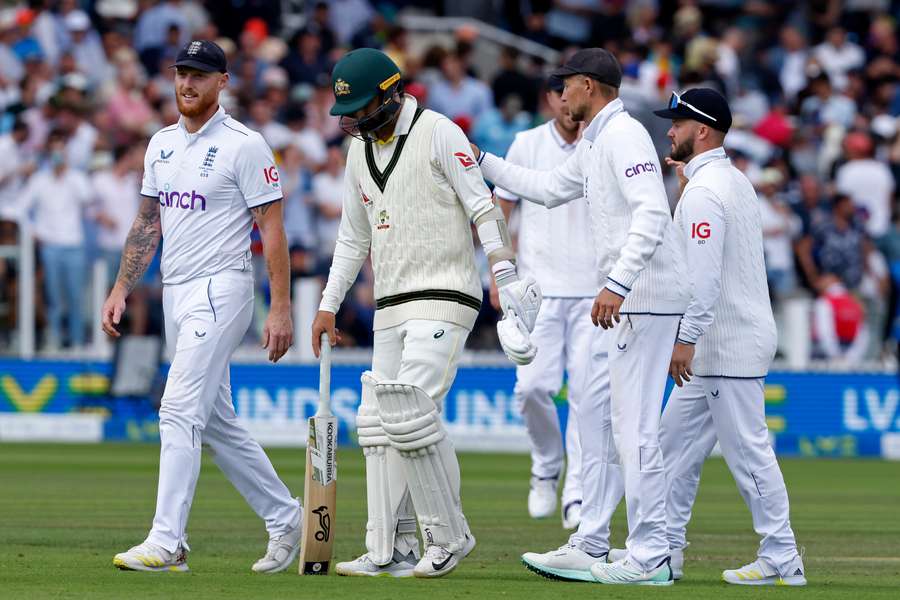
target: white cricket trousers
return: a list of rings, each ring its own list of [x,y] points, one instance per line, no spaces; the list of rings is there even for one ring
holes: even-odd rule
[[[197,278],[181,284],[163,286],[163,304],[167,344],[174,344],[175,350],[159,412],[159,426],[161,443],[159,480],[156,514],[147,540],[173,552],[181,545],[187,547],[185,531],[201,463],[201,444],[208,446],[215,462],[256,513],[264,519],[270,536],[280,535],[297,526],[301,517],[298,503],[278,477],[270,461],[260,446],[238,422],[232,402],[229,371],[230,358],[247,331],[252,317],[253,280],[251,271],[226,270],[209,277]]]
[[[748,379],[696,376],[682,387],[673,389],[662,417],[660,435],[667,475],[667,538],[672,549],[686,547],[686,530],[696,496],[703,464],[718,439],[721,450],[743,498],[750,510],[754,529],[761,538],[758,556],[780,571],[797,555],[796,539],[790,525],[788,496],[783,477],[770,442],[765,417],[763,378]]]
[[[592,329],[588,355],[590,360],[584,394],[575,405],[579,434],[583,493],[581,521],[578,530],[570,536],[569,543],[594,556],[599,556],[609,551],[610,521],[625,492],[621,466],[618,461],[612,433],[610,385],[608,357],[610,342],[615,332],[596,327],[590,322],[588,312],[588,322]]]
[[[514,394],[521,411],[531,443],[532,475],[539,478],[556,478],[562,473],[565,448],[566,469],[562,498],[563,506],[582,500],[581,467],[581,453],[579,444],[576,406],[587,393],[586,387],[591,366],[590,354],[595,328],[590,319],[593,298],[544,298],[531,338],[539,351],[531,364],[517,367]],[[568,394],[569,414],[565,434],[561,431],[558,415],[553,399],[562,387],[564,372],[568,374]]]
[[[629,560],[646,571],[654,568],[670,554],[666,533],[666,514],[665,505],[666,481],[659,437],[659,425],[666,382],[680,316],[646,315],[622,315],[622,320],[613,329],[608,352],[611,394],[610,410],[613,442],[622,468],[629,534],[625,543]]]

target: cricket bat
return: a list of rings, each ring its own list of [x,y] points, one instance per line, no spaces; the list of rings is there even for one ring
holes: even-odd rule
[[[333,551],[334,533],[333,527],[336,507],[336,452],[338,432],[338,423],[331,410],[330,378],[331,374],[331,345],[326,333],[321,333],[319,401],[315,415],[309,418],[309,434],[306,452],[303,531],[299,568],[300,575],[327,575]]]

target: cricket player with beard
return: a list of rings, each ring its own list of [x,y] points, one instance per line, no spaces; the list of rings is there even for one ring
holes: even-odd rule
[[[676,578],[681,578],[687,526],[696,496],[702,465],[718,439],[724,458],[750,511],[755,532],[761,537],[757,560],[740,568],[722,572],[725,582],[740,585],[806,585],[805,570],[790,523],[788,494],[769,436],[765,418],[764,381],[776,349],[777,335],[768,292],[763,252],[762,226],[757,196],[749,180],[732,165],[721,145],[733,119],[725,97],[706,87],[673,94],[667,109],[655,111],[658,116],[673,120],[668,135],[673,145],[669,163],[676,165],[684,187],[675,214],[675,221],[682,233],[692,291],[672,355],[670,372],[677,385],[670,396],[661,420],[660,437],[667,472],[667,533]]]
[[[412,96],[404,95],[400,70],[384,53],[369,48],[348,52],[335,66],[332,77],[335,102],[330,112],[341,117],[343,128],[354,136],[347,160],[342,218],[331,268],[312,333],[314,352],[318,355],[320,334],[325,331],[335,343],[335,314],[367,257],[371,252],[376,303],[372,370],[363,374],[356,432],[366,460],[368,518],[365,555],[335,567],[339,574],[352,576],[439,577],[451,572],[476,544],[461,507],[459,463],[440,416],[444,399],[456,374],[460,355],[481,306],[482,289],[475,261],[471,226],[474,222],[496,281],[505,317],[497,324],[501,344],[512,361],[526,365],[537,353],[529,337],[540,306],[540,291],[533,279],[519,280],[504,217],[493,203],[462,130],[443,115],[419,107]],[[420,560],[416,532],[416,516],[427,547]]]
[[[565,470],[561,515],[564,529],[576,529],[580,523],[582,500],[580,443],[578,439],[577,404],[586,395],[590,364],[590,347],[595,331],[589,317],[593,299],[597,291],[594,247],[587,205],[583,202],[572,202],[552,210],[530,202],[519,203],[515,194],[497,187],[495,194],[508,221],[513,210],[518,206],[520,211],[517,257],[519,274],[533,276],[541,286],[543,301],[531,339],[541,350],[530,365],[517,366],[514,392],[530,438],[532,462],[528,507],[531,518],[547,518],[556,512],[558,486],[565,457]],[[507,152],[506,161],[529,168],[549,169],[561,164],[575,151],[581,126],[571,118],[568,108],[561,100],[563,80],[552,77],[547,82],[546,101],[554,118],[539,126],[518,134]],[[568,421],[563,435],[553,398],[562,387],[564,372],[568,374]]]
[[[119,337],[117,327],[126,307],[126,297],[139,281],[164,237],[161,263],[166,340],[174,352],[160,409],[160,466],[156,513],[146,541],[114,557],[113,564],[120,569],[147,571],[187,571],[187,522],[201,463],[201,445],[206,445],[220,469],[265,523],[270,541],[265,555],[251,567],[255,572],[272,573],[286,569],[298,554],[302,514],[300,509],[261,448],[236,419],[229,382],[229,359],[247,331],[252,317],[254,285],[249,250],[251,229],[255,220],[261,234],[271,289],[271,308],[265,324],[263,345],[273,363],[286,353],[292,341],[288,255],[282,217],[282,193],[272,153],[260,134],[233,120],[219,104],[219,95],[229,81],[223,49],[210,41],[192,41],[179,52],[174,66],[176,99],[181,118],[178,123],[160,130],[151,139],[145,157],[141,207],[128,236],[116,282],[102,310],[102,327],[110,336]]]
[[[662,402],[673,343],[687,300],[682,243],[672,220],[655,150],[648,132],[626,112],[617,94],[623,71],[614,56],[602,48],[578,50],[555,74],[566,80],[562,97],[574,120],[589,122],[575,151],[567,161],[549,172],[522,168],[474,148],[486,178],[525,199],[552,207],[584,197],[589,206],[602,288],[590,311],[594,323],[609,331],[596,335],[591,353],[595,392],[578,415],[582,455],[584,498],[581,526],[569,544],[548,553],[525,553],[523,561],[529,569],[549,578],[594,581],[606,584],[669,585],[673,583],[665,525],[665,479],[658,430]],[[605,562],[609,548],[609,523],[621,495],[623,481],[629,529],[626,557],[612,563]]]

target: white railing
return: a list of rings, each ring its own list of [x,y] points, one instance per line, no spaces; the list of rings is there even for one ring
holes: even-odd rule
[[[896,372],[896,362],[869,361],[855,365],[825,361],[810,361],[810,299],[794,298],[785,301],[780,312],[780,345],[784,358],[773,364],[772,371],[870,372],[877,373]],[[19,245],[0,246],[0,258],[17,262],[18,283],[16,336],[12,336],[15,342],[7,351],[25,360],[36,357],[36,288],[35,241],[28,223],[19,226]],[[315,278],[300,278],[293,283],[293,309],[294,343],[291,349],[279,364],[315,363],[311,345],[311,329],[320,299],[320,281]],[[109,360],[113,353],[113,342],[102,332],[99,315],[107,294],[107,264],[100,259],[93,264],[86,292],[89,296],[91,337],[87,352],[76,357],[65,353],[53,354],[54,358]],[[509,367],[509,362],[500,351],[465,351],[461,357],[460,366]],[[367,364],[371,362],[371,348],[338,349],[334,355],[335,362],[342,364]],[[256,363],[266,362],[266,354],[256,343],[238,349],[234,356],[235,362]]]
[[[558,51],[546,46],[479,20],[461,17],[441,17],[412,14],[404,14],[398,17],[399,23],[410,32],[439,33],[452,33],[462,27],[472,28],[478,31],[480,40],[486,40],[502,46],[513,47],[523,54],[540,58],[550,65],[554,65],[559,62],[561,55]]]

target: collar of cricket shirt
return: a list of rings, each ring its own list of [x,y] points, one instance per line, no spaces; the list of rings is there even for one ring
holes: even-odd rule
[[[610,102],[594,117],[589,125],[583,132],[582,137],[593,143],[607,123],[613,116],[625,110],[621,99],[617,98]]]
[[[684,172],[686,178],[691,179],[698,170],[707,164],[716,160],[724,159],[728,159],[727,155],[723,147],[720,146],[697,155],[689,161],[685,167]]]
[[[184,132],[188,139],[199,137],[212,126],[230,117],[221,104],[218,109],[202,127],[198,131],[191,133],[187,131],[184,125],[184,116],[180,117],[178,123],[179,128]]]
[[[397,136],[407,135],[410,131],[417,107],[417,102],[415,98],[408,94],[404,94],[404,101],[400,113],[397,118],[397,122],[392,136],[385,141],[380,140],[376,140],[377,144],[383,146],[389,144],[395,140]]]
[[[565,140],[559,132],[557,128],[557,122],[555,118],[548,123],[548,125],[551,135],[554,140],[563,151],[572,151],[577,145],[580,138],[576,138],[574,142],[570,143]]]

